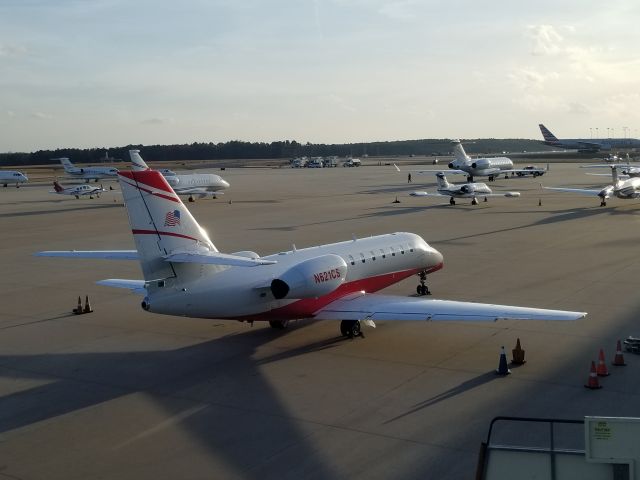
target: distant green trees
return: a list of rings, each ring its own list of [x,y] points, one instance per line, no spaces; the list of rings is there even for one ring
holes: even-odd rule
[[[107,150],[109,157],[128,161],[128,149],[139,149],[144,159],[152,161],[172,161],[240,159],[287,159],[302,156],[328,156],[332,155],[360,157],[364,155],[374,156],[416,156],[447,155],[451,150],[450,139],[422,139],[412,140],[343,144],[301,144],[294,140],[268,142],[246,142],[237,140],[215,143],[197,143],[177,145],[153,145],[149,146],[135,145],[106,148],[41,150],[30,153],[0,153],[0,165],[30,165],[58,163],[54,158],[67,157],[78,163],[94,163],[104,161]],[[462,141],[468,154],[481,153],[499,154],[505,151],[539,151],[548,149],[540,141],[524,139],[476,139]]]

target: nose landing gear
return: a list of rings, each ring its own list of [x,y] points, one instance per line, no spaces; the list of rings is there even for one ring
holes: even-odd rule
[[[426,283],[427,276],[425,272],[423,271],[418,274],[418,275],[420,279],[420,283],[417,287],[416,290],[418,295],[423,296],[427,295],[431,295],[431,293]]]

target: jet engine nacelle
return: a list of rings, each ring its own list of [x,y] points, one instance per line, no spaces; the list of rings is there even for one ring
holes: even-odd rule
[[[347,272],[347,264],[343,258],[334,254],[327,254],[300,262],[286,271],[278,278],[273,280],[270,287],[272,293],[276,299],[291,298],[316,298],[330,293],[338,288],[345,280]]]
[[[477,169],[485,169],[490,167],[490,162],[486,159],[479,159],[472,163],[472,168]]]

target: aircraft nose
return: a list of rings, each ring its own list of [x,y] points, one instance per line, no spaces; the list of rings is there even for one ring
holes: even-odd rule
[[[226,189],[230,187],[230,185],[226,180],[222,179],[221,180],[221,184],[224,189]]]
[[[443,255],[437,250],[431,247],[430,248],[428,252],[431,266],[441,266],[443,263]]]

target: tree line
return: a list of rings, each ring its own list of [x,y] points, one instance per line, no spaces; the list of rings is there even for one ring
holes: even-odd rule
[[[71,148],[38,151],[29,153],[0,153],[0,165],[39,165],[57,163],[57,158],[66,157],[77,163],[92,163],[117,160],[128,161],[128,149],[139,149],[143,158],[152,161],[172,161],[246,159],[287,159],[304,156],[351,156],[356,157],[367,156],[427,156],[448,155],[451,150],[451,142],[447,139],[422,139],[418,140],[392,141],[342,144],[325,144],[299,143],[294,140],[267,142],[248,142],[236,140],[216,143],[196,143],[176,145],[129,145],[120,147],[90,148],[85,149]],[[469,154],[478,153],[498,154],[503,152],[528,151],[538,151],[547,149],[541,141],[525,139],[473,139],[463,141],[464,148]]]

